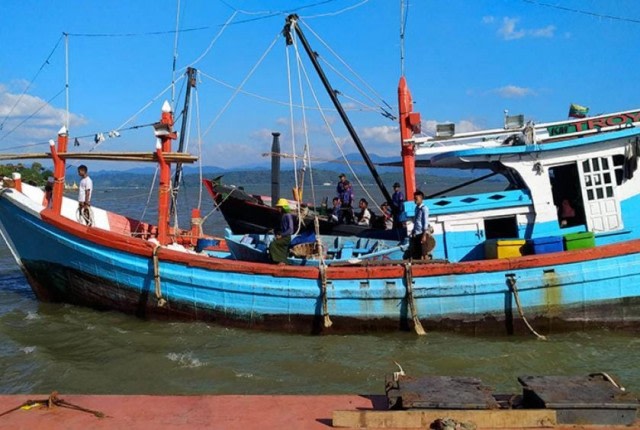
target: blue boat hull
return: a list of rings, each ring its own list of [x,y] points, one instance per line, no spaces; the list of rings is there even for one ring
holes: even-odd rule
[[[157,250],[160,284],[157,294],[153,257],[155,245],[150,242],[80,225],[46,211],[39,213],[28,210],[7,192],[0,199],[0,222],[11,247],[37,296],[42,300],[66,302],[103,310],[116,310],[148,318],[212,321],[220,324],[310,333],[324,331],[329,333],[383,330],[409,328],[411,320],[405,274],[410,269],[413,280],[413,297],[417,315],[427,328],[452,329],[478,333],[525,333],[507,278],[514,276],[524,314],[539,332],[592,327],[636,327],[640,321],[640,243],[611,247],[547,256],[531,256],[502,261],[496,260],[448,264],[380,265],[327,268],[324,296],[322,277],[317,267],[275,267],[271,265],[232,261],[165,249]],[[334,324],[328,329],[323,326],[325,299],[327,313]],[[167,302],[159,306],[158,296]]]

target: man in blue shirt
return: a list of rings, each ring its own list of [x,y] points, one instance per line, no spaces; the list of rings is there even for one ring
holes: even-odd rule
[[[428,218],[428,209],[424,202],[424,193],[417,189],[414,193],[415,211],[414,222],[411,237],[411,257],[414,259],[418,259],[422,260],[426,259],[433,246],[433,241],[430,234],[430,228]]]
[[[400,183],[396,182],[393,185],[394,192],[392,196],[392,202],[391,200],[392,209],[391,207],[393,213],[395,222],[398,223],[399,221],[399,216],[403,209],[403,204],[405,200],[404,194],[401,190]]]

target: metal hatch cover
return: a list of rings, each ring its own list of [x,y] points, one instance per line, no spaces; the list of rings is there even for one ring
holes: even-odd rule
[[[388,377],[386,381],[386,393],[390,409],[499,409],[499,405],[492,393],[492,388],[484,385],[479,379],[470,377],[429,376],[416,378],[401,376],[396,380],[392,377]]]
[[[528,408],[541,408],[556,409],[558,423],[575,424],[630,424],[635,421],[639,404],[636,396],[623,390],[604,374],[593,374],[586,376],[522,376],[517,379],[523,387],[523,407]]]

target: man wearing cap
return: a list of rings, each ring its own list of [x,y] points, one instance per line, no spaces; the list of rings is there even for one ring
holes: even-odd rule
[[[392,204],[394,213],[399,214],[402,210],[402,205],[405,200],[405,196],[401,189],[400,183],[396,182],[393,185],[394,192],[392,196]]]
[[[337,184],[336,189],[337,197],[341,197],[345,190],[345,182],[347,182],[345,173],[341,173],[339,176],[339,181]]]
[[[280,198],[276,205],[282,215],[280,227],[275,233],[275,237],[269,246],[270,257],[273,263],[282,264],[286,264],[289,251],[289,246],[291,241],[291,237],[295,229],[295,221],[293,215],[289,211],[288,201],[284,198]]]

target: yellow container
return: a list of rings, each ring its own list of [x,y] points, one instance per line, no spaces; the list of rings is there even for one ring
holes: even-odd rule
[[[485,259],[498,259],[518,257],[524,255],[526,240],[524,239],[489,239],[485,241]]]

